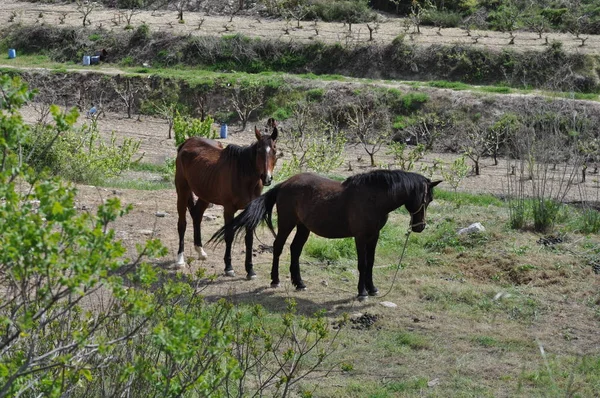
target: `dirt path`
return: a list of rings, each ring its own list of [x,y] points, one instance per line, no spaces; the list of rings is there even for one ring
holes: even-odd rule
[[[295,22],[288,23],[283,20],[261,18],[257,12],[252,16],[236,17],[230,22],[228,16],[208,15],[197,12],[186,12],[184,16],[185,24],[178,23],[176,11],[142,11],[132,17],[132,26],[138,26],[145,22],[155,31],[166,31],[181,34],[204,35],[230,35],[238,33],[253,37],[309,42],[318,40],[331,43],[336,42],[352,45],[369,42],[369,34],[366,24],[354,24],[351,32],[345,24],[320,22],[315,26],[313,22],[302,22],[299,29]],[[407,39],[424,46],[439,44],[463,44],[483,48],[491,48],[499,50],[508,46],[511,37],[506,33],[487,31],[471,31],[471,37],[462,29],[452,28],[439,30],[431,27],[421,27],[421,34],[411,34],[412,28],[407,29],[405,19],[382,16],[371,43],[384,44],[389,43],[400,34],[407,34]],[[39,23],[60,26],[81,26],[82,18],[74,4],[45,4],[24,2],[13,0],[4,0],[0,12],[0,20],[4,23],[12,18],[14,23],[30,24]],[[600,51],[600,36],[583,35],[588,38],[584,47],[572,34],[554,33],[544,34],[544,39],[539,39],[537,34],[530,32],[516,32],[513,48],[521,50],[544,50],[546,36],[550,42],[554,40],[561,41],[566,51],[596,54]],[[117,10],[99,6],[89,16],[93,26],[112,30],[125,28],[126,22]],[[60,20],[64,15],[64,23],[60,25]]]

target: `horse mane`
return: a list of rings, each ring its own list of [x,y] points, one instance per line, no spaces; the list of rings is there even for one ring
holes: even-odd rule
[[[349,177],[342,182],[342,186],[346,188],[354,187],[358,188],[363,187],[386,189],[390,194],[395,195],[401,192],[410,192],[415,191],[419,194],[424,191],[424,183],[429,182],[427,178],[419,174],[411,172],[407,172],[402,170],[376,170],[359,174]]]
[[[237,166],[237,170],[240,175],[244,177],[251,177],[256,175],[256,148],[259,142],[256,142],[249,146],[241,146],[233,144],[227,145],[223,151],[225,159],[228,160]]]

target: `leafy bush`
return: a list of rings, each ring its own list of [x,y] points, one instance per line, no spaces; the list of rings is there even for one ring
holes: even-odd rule
[[[388,148],[388,154],[393,156],[395,162],[401,170],[407,171],[411,171],[414,167],[416,162],[420,161],[424,156],[426,152],[426,148],[423,144],[419,144],[409,151],[406,150],[408,146],[404,143],[398,142],[391,142]]]
[[[463,19],[462,15],[460,13],[451,11],[433,9],[435,10],[430,10],[423,16],[422,25],[431,25],[443,28],[459,27]]]
[[[540,198],[533,201],[532,205],[532,210],[534,222],[534,230],[540,232],[546,232],[552,228],[555,222],[557,216],[561,208],[561,204],[553,200],[542,198]]]
[[[592,208],[587,208],[583,210],[580,213],[578,225],[580,225],[581,231],[583,233],[600,233],[600,212]]]
[[[178,114],[174,119],[173,125],[173,129],[175,136],[175,145],[179,146],[187,139],[191,137],[203,137],[213,139],[217,138],[217,134],[213,127],[214,120],[208,115],[203,122],[199,119],[187,116],[182,116]]]
[[[311,12],[307,16],[308,19],[318,19],[327,22],[344,22],[355,23],[368,22],[374,20],[375,15],[368,5],[368,1],[362,0],[347,0],[339,1],[321,0],[315,2],[311,8]]]
[[[23,148],[35,170],[39,172],[47,169],[52,175],[56,175],[75,182],[83,182],[94,184],[119,175],[140,159],[134,159],[141,143],[130,138],[125,138],[118,144],[116,135],[113,131],[107,143],[100,136],[96,120],[92,120],[89,124],[85,124],[80,128],[61,131],[51,126],[37,126],[32,132]],[[77,110],[73,109],[63,117],[70,123],[74,123],[78,116]],[[51,109],[52,115],[57,119],[60,115],[60,109],[54,105]]]

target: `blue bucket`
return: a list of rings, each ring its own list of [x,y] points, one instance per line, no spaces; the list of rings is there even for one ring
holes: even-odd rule
[[[90,56],[88,56],[84,55],[83,58],[83,65],[85,66],[89,66],[90,64]]]
[[[221,124],[220,131],[220,138],[225,139],[227,138],[227,124]]]
[[[9,59],[13,59],[16,58],[16,50],[14,49],[9,49],[8,52],[8,57]]]

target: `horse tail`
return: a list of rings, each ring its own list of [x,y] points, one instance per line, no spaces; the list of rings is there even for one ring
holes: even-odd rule
[[[212,243],[217,244],[225,240],[226,228],[232,228],[234,237],[237,238],[243,229],[252,232],[257,228],[260,223],[264,221],[275,236],[275,231],[272,222],[272,213],[281,184],[278,184],[267,192],[250,202],[243,212],[238,215],[228,224],[219,229],[209,240],[208,244]]]

